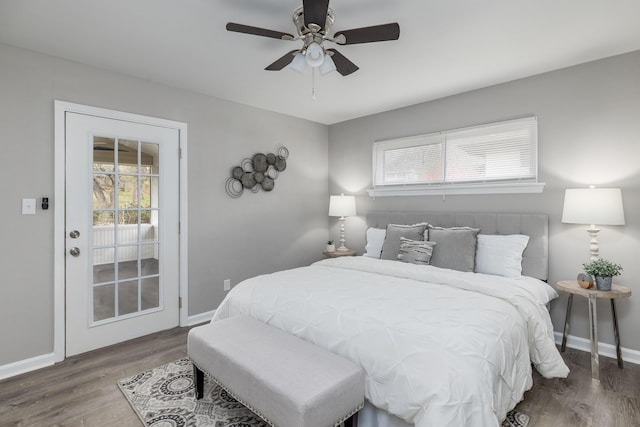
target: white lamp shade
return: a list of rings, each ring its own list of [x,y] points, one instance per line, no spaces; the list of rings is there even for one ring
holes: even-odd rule
[[[344,217],[357,215],[356,214],[355,196],[350,196],[341,195],[337,196],[330,196],[329,212],[329,216],[335,216]]]
[[[325,55],[324,61],[320,67],[320,72],[323,76],[331,72],[336,71],[336,67],[335,64],[330,55]]]
[[[625,223],[621,190],[616,188],[587,188],[583,189],[566,189],[565,194],[562,221],[564,223],[604,225],[624,225]]]
[[[306,50],[305,59],[308,65],[312,67],[318,67],[323,64],[325,55],[322,46],[315,42],[309,44]]]
[[[298,72],[303,72],[305,69],[307,65],[306,64],[305,57],[306,56],[299,52],[297,52],[289,67],[294,70]]]

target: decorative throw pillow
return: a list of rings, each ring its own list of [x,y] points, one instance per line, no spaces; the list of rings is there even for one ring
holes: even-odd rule
[[[436,244],[435,242],[430,242],[411,240],[403,237],[399,237],[401,242],[399,252],[397,257],[399,261],[421,265],[428,265],[432,256],[433,248]]]
[[[386,229],[368,228],[366,234],[366,244],[364,256],[375,258],[380,258],[384,241],[386,234]]]
[[[437,267],[467,272],[474,272],[477,238],[477,236],[480,230],[475,228],[463,227],[443,228],[439,227],[429,226],[428,237],[429,241],[438,243],[431,258],[430,264]]]
[[[475,272],[496,275],[512,278],[517,278],[521,277],[522,267],[522,256],[529,240],[529,236],[523,235],[487,235],[479,234],[478,238],[476,254],[476,261]]]
[[[404,237],[413,240],[422,240],[424,231],[428,224],[426,223],[418,223],[420,224],[408,225],[388,224],[386,231],[386,235],[382,249],[381,259],[393,260],[397,260],[397,256],[400,248],[400,237]]]

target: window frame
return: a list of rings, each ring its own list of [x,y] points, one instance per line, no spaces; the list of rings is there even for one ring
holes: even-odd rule
[[[538,143],[537,116],[525,116],[517,118],[478,125],[400,138],[375,141],[372,148],[372,188],[367,191],[370,197],[399,196],[441,195],[494,194],[542,193],[545,183],[538,181]],[[523,127],[528,126],[533,130],[530,142],[531,150],[526,153],[533,157],[533,176],[526,178],[504,179],[498,178],[494,179],[459,181],[447,181],[447,135],[453,135],[464,131],[477,130],[485,127],[488,133],[493,129],[519,121],[523,122]],[[442,180],[435,183],[378,184],[379,168],[384,166],[381,156],[384,152],[395,148],[399,149],[422,145],[430,145],[439,138],[442,142],[441,158],[440,160],[443,173]],[[422,144],[415,143],[421,140],[426,142]]]

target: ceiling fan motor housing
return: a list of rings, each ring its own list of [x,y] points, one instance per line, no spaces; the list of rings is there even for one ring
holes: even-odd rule
[[[304,36],[314,31],[306,26],[304,20],[304,10],[302,5],[294,11],[293,16],[293,22],[299,35]],[[335,19],[333,10],[329,8],[327,12],[326,19],[326,23],[325,21],[323,30],[320,23],[316,23],[318,29],[314,32],[321,35],[321,37],[329,34]]]

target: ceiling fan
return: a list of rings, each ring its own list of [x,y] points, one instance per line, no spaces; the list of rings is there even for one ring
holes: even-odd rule
[[[303,0],[303,5],[295,10],[293,14],[293,21],[297,31],[297,36],[284,32],[255,27],[231,22],[227,23],[226,29],[230,31],[290,41],[303,40],[302,48],[290,51],[265,68],[265,70],[278,71],[291,64],[291,68],[301,72],[307,66],[318,69],[323,75],[335,70],[344,76],[350,75],[360,68],[335,49],[324,47],[324,42],[331,42],[341,45],[346,45],[394,40],[399,38],[400,30],[398,22],[340,31],[336,32],[331,36],[331,28],[334,22],[334,12],[329,7],[329,0]]]

